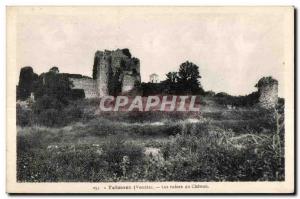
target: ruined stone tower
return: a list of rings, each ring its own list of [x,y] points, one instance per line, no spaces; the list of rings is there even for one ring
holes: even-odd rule
[[[259,99],[259,105],[264,108],[269,109],[275,108],[276,104],[277,106],[278,98],[278,81],[274,79],[271,77],[262,77],[256,85],[257,89],[258,87]]]
[[[100,96],[104,96],[109,95],[108,85],[109,83],[109,78],[111,74],[111,60],[110,53],[107,51],[103,52],[99,52],[95,53],[100,57],[99,65],[97,66],[98,68],[97,79],[96,84],[97,82],[98,93]]]
[[[136,86],[141,82],[140,73],[140,64],[139,59],[132,57],[128,49],[116,49],[118,50],[111,51],[107,50],[103,51],[97,51],[95,55],[94,61],[93,72],[93,78],[97,83],[99,97],[110,95],[117,95],[121,93],[129,93],[135,90]]]

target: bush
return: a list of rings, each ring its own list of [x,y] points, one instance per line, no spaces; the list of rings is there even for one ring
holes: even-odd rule
[[[258,96],[259,98],[258,92],[254,92],[250,94],[243,96],[232,96],[226,93],[218,93],[214,96],[213,97],[219,105],[231,105],[239,107],[252,106],[258,103]]]
[[[59,101],[64,104],[67,104],[70,99],[71,99],[72,95],[71,89],[72,83],[69,79],[67,75],[61,74],[55,72],[50,70],[49,72],[41,74],[38,79],[34,84],[33,88],[35,99],[38,99],[44,96],[47,96],[51,98],[51,99],[55,99]]]
[[[156,177],[147,176],[158,181],[157,176],[164,176],[159,180],[174,181],[259,181],[263,181],[267,180],[271,181],[280,180],[284,180],[284,158],[278,155],[272,147],[272,140],[270,137],[259,143],[253,143],[246,147],[239,148],[239,143],[231,144],[230,141],[235,136],[230,132],[226,132],[212,133],[212,132],[200,137],[193,135],[178,135],[172,138],[172,140],[169,144],[164,146],[162,151],[166,161],[162,164],[155,168],[155,172],[151,173]]]
[[[83,115],[83,110],[79,107],[73,102],[69,102],[68,106],[55,98],[45,95],[38,99],[32,106],[32,110],[27,110],[17,106],[17,125],[24,126],[30,126],[34,124],[52,127],[64,126],[69,124],[73,122],[76,122],[82,119]]]

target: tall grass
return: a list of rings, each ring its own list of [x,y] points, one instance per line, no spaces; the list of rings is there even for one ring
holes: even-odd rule
[[[284,180],[284,106],[278,107],[275,112],[263,110],[255,107],[235,110],[229,110],[218,107],[206,107],[206,112],[196,113],[177,113],[151,112],[147,113],[135,112],[130,113],[122,112],[99,113],[95,115],[95,110],[99,102],[95,100],[85,100],[74,102],[66,107],[62,115],[69,113],[81,113],[68,115],[65,123],[48,127],[40,123],[43,119],[37,120],[31,111],[19,108],[17,113],[18,121],[17,150],[17,179],[21,182],[101,182],[124,181],[280,181]],[[155,148],[158,154],[146,154],[146,147]]]
[[[284,180],[284,158],[278,154],[276,146],[273,141],[273,135],[256,133],[239,135],[232,131],[212,126],[200,128],[199,124],[186,123],[180,126],[177,134],[169,137],[168,141],[158,146],[162,158],[157,158],[145,155],[143,142],[136,142],[131,139],[133,135],[124,135],[119,132],[106,136],[103,142],[95,140],[94,142],[82,144],[66,143],[62,141],[65,135],[41,129],[34,131],[29,129],[18,136],[18,180],[33,182],[54,182],[70,181],[79,182],[99,181],[103,182],[122,181],[267,181],[277,181]]]

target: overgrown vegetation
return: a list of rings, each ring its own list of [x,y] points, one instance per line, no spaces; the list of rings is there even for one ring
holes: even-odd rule
[[[214,95],[214,98],[218,104],[223,105],[230,105],[239,107],[243,107],[247,106],[249,107],[254,105],[258,103],[258,99],[259,95],[258,92],[254,92],[244,96],[232,96],[226,93],[216,93],[218,94]]]
[[[87,182],[138,181],[270,181],[279,181],[284,180],[284,134],[284,129],[280,128],[280,146],[275,139],[276,121],[272,111],[264,111],[254,107],[237,110],[229,110],[217,105],[215,111],[205,111],[201,114],[153,112],[147,114],[139,112],[126,113],[126,112],[94,114],[99,101],[95,100],[80,100],[67,105],[66,109],[78,109],[82,114],[70,119],[68,124],[50,128],[33,124],[18,128],[17,145],[17,175],[18,181],[35,182]],[[283,104],[279,104],[278,111],[280,116],[280,124],[283,124]],[[68,121],[65,114],[63,121]],[[25,115],[19,118],[29,118]],[[70,114],[72,118],[77,114]],[[154,150],[150,155],[148,151]]]
[[[74,101],[71,101],[75,98],[74,95],[82,95],[79,90],[72,91],[71,88],[72,84],[69,79],[67,75],[57,73],[59,72],[57,67],[52,67],[49,72],[40,75],[32,84],[32,90],[34,91],[34,95],[35,101],[31,101],[28,103],[28,107],[24,108],[19,104],[17,104],[17,124],[21,126],[25,126],[37,124],[51,127],[62,126],[69,124],[69,123],[78,121],[78,119],[82,117],[82,110],[78,109]]]
[[[32,67],[28,66],[27,67],[23,67],[20,72],[19,80],[17,88],[17,99],[24,100],[28,98],[33,90],[34,82],[37,80],[38,76],[38,75],[34,73]]]
[[[152,139],[156,137],[156,142],[139,141],[138,137],[146,137],[140,132],[132,130],[123,131],[109,128],[112,124],[107,124],[106,128],[88,125],[90,129],[75,127],[71,129],[49,129],[33,127],[19,129],[18,137],[18,180],[29,182],[93,181],[97,182],[116,181],[247,181],[284,180],[284,162],[283,153],[279,154],[278,150],[274,144],[272,134],[248,134],[238,135],[230,129],[226,130],[218,127],[199,128],[193,124],[176,124],[177,131],[175,135],[161,134],[146,134]],[[159,147],[160,153],[155,155],[145,155],[146,147]],[[163,143],[158,141],[161,136],[167,137]],[[138,127],[146,132],[153,128]],[[92,139],[88,139],[91,135]]]
[[[102,182],[125,181],[284,181],[284,99],[279,99],[276,110],[263,110],[256,106],[258,94],[254,92],[246,96],[231,96],[225,93],[204,92],[199,81],[201,77],[196,65],[186,61],[180,67],[178,72],[171,72],[167,74],[167,79],[160,83],[142,83],[143,96],[159,94],[181,95],[186,94],[201,95],[200,107],[202,112],[163,112],[159,111],[147,112],[97,112],[99,104],[99,99],[88,100],[83,98],[82,91],[77,90],[74,96],[68,76],[63,74],[58,74],[58,67],[53,67],[49,72],[36,77],[29,67],[25,71],[24,79],[31,79],[28,84],[19,83],[19,99],[26,99],[34,91],[35,101],[30,100],[26,103],[18,102],[17,107],[17,179],[21,182]],[[75,100],[78,95],[81,100]]]

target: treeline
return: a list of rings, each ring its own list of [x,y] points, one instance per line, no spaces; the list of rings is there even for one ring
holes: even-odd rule
[[[156,95],[162,95],[166,94],[173,95],[199,95],[212,97],[218,104],[226,106],[226,105],[237,106],[251,106],[258,103],[258,99],[259,95],[258,92],[254,92],[248,95],[242,96],[233,96],[223,92],[215,94],[213,91],[204,91],[201,85],[200,80],[201,78],[198,66],[190,62],[186,61],[180,65],[178,72],[170,72],[166,74],[166,79],[158,83],[152,83],[150,82],[141,84],[142,89],[143,93],[143,96]]]
[[[232,96],[226,93],[222,92],[223,93],[218,93],[214,95],[213,96],[215,100],[218,104],[226,106],[227,105],[236,106],[234,107],[252,106],[257,103],[258,103],[259,93],[257,92],[253,92],[250,94],[243,96]]]
[[[201,85],[200,81],[201,77],[199,71],[199,67],[193,63],[188,61],[186,61],[180,65],[179,70],[176,72],[170,72],[166,74],[166,78],[165,80],[160,82],[161,83],[142,83],[141,85],[143,93],[143,96],[156,95],[160,94],[181,95],[188,95],[186,94],[195,95],[203,95],[204,91]]]

